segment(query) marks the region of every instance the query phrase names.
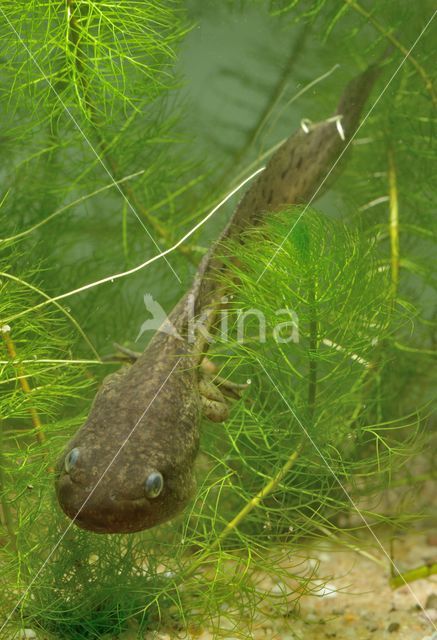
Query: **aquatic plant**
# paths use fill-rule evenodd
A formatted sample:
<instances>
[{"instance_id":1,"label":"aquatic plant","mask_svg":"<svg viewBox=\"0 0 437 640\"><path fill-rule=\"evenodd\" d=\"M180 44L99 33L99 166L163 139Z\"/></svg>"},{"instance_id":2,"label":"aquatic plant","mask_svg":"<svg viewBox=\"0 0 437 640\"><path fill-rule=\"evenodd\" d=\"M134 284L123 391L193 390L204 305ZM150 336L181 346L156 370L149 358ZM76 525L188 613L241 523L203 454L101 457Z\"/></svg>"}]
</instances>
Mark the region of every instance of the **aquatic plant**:
<instances>
[{"instance_id":1,"label":"aquatic plant","mask_svg":"<svg viewBox=\"0 0 437 640\"><path fill-rule=\"evenodd\" d=\"M332 537L360 549L359 529L386 524L395 532L417 515L402 502L397 510L386 511L380 504L381 491L401 484L415 486L421 481L408 468L413 455L426 449L431 434L425 427L433 391L429 361L435 352L434 295L429 263L434 250L431 187L433 105L431 5L386 1L373 10L354 0L326 2L219 3L191 1L186 15L181 2L69 2L3 2L0 12L3 43L2 106L2 170L0 256L2 350L0 475L2 632L8 639L13 630L30 627L56 638L97 638L127 630L171 628L175 634L207 625L216 633L249 634L258 607L267 615L290 614L304 593L318 592L307 550L310 537ZM189 284L195 266L224 223L225 211L168 256L130 275L53 301L87 283L128 270L174 244L307 116L314 122L331 114L344 83L379 56L388 44L392 45L351 154L333 171L325 196L309 207L284 209L256 230L247 230L246 244L222 247L236 256L225 275L226 297L218 333L208 355L223 375L239 383L252 379L224 426L204 422L197 470L198 490L185 514L164 526L136 535L99 536L78 530L59 511L53 493L53 465L71 434L84 420L95 390L105 374L119 367L112 342L143 348L150 335L135 340L144 318L143 295L149 292L168 310ZM207 56L212 81L187 108L183 84L202 77L200 52ZM227 57L214 63L214 41L222 52L226 33ZM197 39L196 20L206 32L206 53Z\"/></svg>"}]
</instances>

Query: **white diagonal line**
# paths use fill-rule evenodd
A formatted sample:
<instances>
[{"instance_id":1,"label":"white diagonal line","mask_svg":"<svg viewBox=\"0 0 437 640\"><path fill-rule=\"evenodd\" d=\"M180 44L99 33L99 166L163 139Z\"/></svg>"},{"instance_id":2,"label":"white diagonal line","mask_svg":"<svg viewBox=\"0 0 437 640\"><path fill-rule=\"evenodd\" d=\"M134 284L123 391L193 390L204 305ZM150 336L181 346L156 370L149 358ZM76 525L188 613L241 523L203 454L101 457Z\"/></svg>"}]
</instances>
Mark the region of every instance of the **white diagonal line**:
<instances>
[{"instance_id":1,"label":"white diagonal line","mask_svg":"<svg viewBox=\"0 0 437 640\"><path fill-rule=\"evenodd\" d=\"M54 553L61 543L65 536L73 525L78 516L94 493L97 488L120 453L131 437L153 403L166 384L172 374L178 365L182 358L180 356L169 373L141 415L131 430L114 455L112 459L77 512L54 546L37 572L28 585L26 589L0 628L0 634L27 595L34 583L42 572Z\"/></svg>"},{"instance_id":2,"label":"white diagonal line","mask_svg":"<svg viewBox=\"0 0 437 640\"><path fill-rule=\"evenodd\" d=\"M275 258L294 229L302 217L308 209L327 180L351 144L354 139L373 111L385 93L391 83L408 58L410 54L426 31L437 13L437 9L426 24L390 78L358 126L355 132L352 136L330 168L325 177L319 185L313 195L300 214L283 240L277 248L259 276L256 281L258 283Z\"/></svg>"},{"instance_id":3,"label":"white diagonal line","mask_svg":"<svg viewBox=\"0 0 437 640\"><path fill-rule=\"evenodd\" d=\"M290 412L296 420L306 436L316 450L322 460L361 519L384 554L395 571L400 576L413 597L427 619L436 631L436 626L429 615L420 602L418 598L409 584L403 577L392 558L388 554L383 545L371 527L355 502L331 466L321 450L295 412L270 375L260 360L256 358L260 366L269 379L273 386L288 408Z\"/></svg>"},{"instance_id":4,"label":"white diagonal line","mask_svg":"<svg viewBox=\"0 0 437 640\"><path fill-rule=\"evenodd\" d=\"M2 322L6 323L23 315L57 301L64 299L108 282L112 282L118 279L125 277L141 270L147 266L176 250L182 244L212 217L218 210L224 204L248 182L265 169L264 166L255 171L238 185L230 192L203 218L197 223L183 236L172 246L150 258L144 262L126 271L107 276L97 281L92 282L70 291L48 299L43 302L36 305L7 318Z\"/></svg>"},{"instance_id":5,"label":"white diagonal line","mask_svg":"<svg viewBox=\"0 0 437 640\"><path fill-rule=\"evenodd\" d=\"M113 184L120 193L122 197L149 237L156 248L160 250L159 246L143 222L135 209L123 191L120 186L104 163L102 158L98 153L76 119L69 109L56 89L25 42L15 28L2 8L0 6L0 11L11 29L28 54L31 59L40 72L62 106L82 136L102 167L109 177ZM180 283L182 282L180 278L166 258L164 258L168 266Z\"/></svg>"},{"instance_id":6,"label":"white diagonal line","mask_svg":"<svg viewBox=\"0 0 437 640\"><path fill-rule=\"evenodd\" d=\"M28 235L37 229L46 224L67 210L103 192L113 188L114 185L113 182L100 187L87 194L81 196L76 199L69 202L59 208L40 221L30 226L26 229L9 237L0 238L0 244L5 242L14 240ZM142 169L134 173L120 178L117 182L121 184L146 172Z\"/></svg>"}]
</instances>

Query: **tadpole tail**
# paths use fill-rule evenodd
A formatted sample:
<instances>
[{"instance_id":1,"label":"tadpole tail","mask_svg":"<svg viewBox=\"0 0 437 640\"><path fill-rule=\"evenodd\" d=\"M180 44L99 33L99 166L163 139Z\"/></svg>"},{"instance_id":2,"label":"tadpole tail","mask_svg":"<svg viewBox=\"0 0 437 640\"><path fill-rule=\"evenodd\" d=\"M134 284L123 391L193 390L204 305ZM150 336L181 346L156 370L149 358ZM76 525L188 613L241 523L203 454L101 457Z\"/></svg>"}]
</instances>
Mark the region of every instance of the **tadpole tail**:
<instances>
[{"instance_id":1,"label":"tadpole tail","mask_svg":"<svg viewBox=\"0 0 437 640\"><path fill-rule=\"evenodd\" d=\"M393 45L390 44L381 55L376 62L367 67L365 71L353 78L348 84L343 92L337 107L336 114L342 116L341 122L345 135L346 142L354 135L359 125L364 107L368 100L376 80L382 72L382 67L383 63L389 56L393 49Z\"/></svg>"},{"instance_id":2,"label":"tadpole tail","mask_svg":"<svg viewBox=\"0 0 437 640\"><path fill-rule=\"evenodd\" d=\"M312 203L332 184L339 172L337 165L344 164L342 156L359 125L363 110L377 78L381 71L382 62L388 54L386 50L380 59L350 81L344 90L334 115L342 115L341 119L329 118L322 122L312 124L307 130L301 126L281 146L270 159L265 169L252 184L240 201L227 225L219 238L201 262L191 290L194 299L196 313L210 303L215 293L217 279L212 276L224 268L221 256L223 249L220 244L229 238L239 238L243 241L243 234L246 229L262 222L269 213L287 205ZM179 307L176 314L181 316Z\"/></svg>"}]
</instances>

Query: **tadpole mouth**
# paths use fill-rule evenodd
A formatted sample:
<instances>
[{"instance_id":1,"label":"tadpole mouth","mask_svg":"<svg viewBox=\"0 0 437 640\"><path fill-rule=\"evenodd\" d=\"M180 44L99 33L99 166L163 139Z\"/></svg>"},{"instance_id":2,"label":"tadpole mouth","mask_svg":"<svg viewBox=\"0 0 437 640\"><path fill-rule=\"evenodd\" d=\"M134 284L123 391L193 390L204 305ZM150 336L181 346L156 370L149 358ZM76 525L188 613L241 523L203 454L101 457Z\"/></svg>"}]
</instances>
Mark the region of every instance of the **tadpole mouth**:
<instances>
[{"instance_id":1,"label":"tadpole mouth","mask_svg":"<svg viewBox=\"0 0 437 640\"><path fill-rule=\"evenodd\" d=\"M67 474L63 473L57 480L56 489L58 501L64 513L80 528L91 532L112 534L123 533L132 533L144 530L163 523L180 510L175 508L171 514L159 499L152 501L145 497L128 499L106 494L96 488L86 489Z\"/></svg>"}]
</instances>

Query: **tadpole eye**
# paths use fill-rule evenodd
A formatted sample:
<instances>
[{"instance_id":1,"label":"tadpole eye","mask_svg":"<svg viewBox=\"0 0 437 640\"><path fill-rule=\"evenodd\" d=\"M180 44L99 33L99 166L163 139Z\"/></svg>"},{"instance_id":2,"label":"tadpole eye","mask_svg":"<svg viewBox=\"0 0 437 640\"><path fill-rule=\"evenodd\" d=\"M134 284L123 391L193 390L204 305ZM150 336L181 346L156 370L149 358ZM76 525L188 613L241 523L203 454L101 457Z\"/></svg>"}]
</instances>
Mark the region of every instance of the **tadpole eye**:
<instances>
[{"instance_id":1,"label":"tadpole eye","mask_svg":"<svg viewBox=\"0 0 437 640\"><path fill-rule=\"evenodd\" d=\"M71 470L76 464L80 454L80 452L78 448L73 448L66 456L64 462L64 464L65 470L68 474Z\"/></svg>"},{"instance_id":2,"label":"tadpole eye","mask_svg":"<svg viewBox=\"0 0 437 640\"><path fill-rule=\"evenodd\" d=\"M150 473L145 482L145 493L148 498L154 498L158 497L162 490L164 486L164 481L163 477L161 473L157 471L152 471L154 472Z\"/></svg>"}]
</instances>

